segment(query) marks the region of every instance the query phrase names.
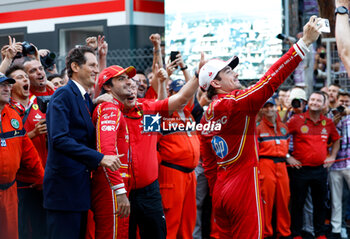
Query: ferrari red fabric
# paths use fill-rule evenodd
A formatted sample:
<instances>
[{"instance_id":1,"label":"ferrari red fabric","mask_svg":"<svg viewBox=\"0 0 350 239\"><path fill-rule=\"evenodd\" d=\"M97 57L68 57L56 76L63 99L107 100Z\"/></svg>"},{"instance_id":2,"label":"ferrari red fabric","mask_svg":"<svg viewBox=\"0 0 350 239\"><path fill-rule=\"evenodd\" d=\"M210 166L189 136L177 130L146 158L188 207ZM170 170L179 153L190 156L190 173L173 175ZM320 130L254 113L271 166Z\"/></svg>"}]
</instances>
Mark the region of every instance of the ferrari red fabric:
<instances>
[{"instance_id":1,"label":"ferrari red fabric","mask_svg":"<svg viewBox=\"0 0 350 239\"><path fill-rule=\"evenodd\" d=\"M24 129L28 132L32 131L37 123L41 120L46 118L46 114L41 112L37 103L37 99L35 95L31 95L29 102L29 108L27 109L22 105L18 102L11 99L10 103L11 107L17 111L22 119L28 114L25 121L24 125ZM45 168L48 153L47 144L46 134L41 134L31 139L40 156L43 167ZM32 183L37 180L37 176L31 170L27 170L24 168L20 168L17 174L17 180L28 183Z\"/></svg>"},{"instance_id":2,"label":"ferrari red fabric","mask_svg":"<svg viewBox=\"0 0 350 239\"><path fill-rule=\"evenodd\" d=\"M42 184L44 173L40 158L32 142L28 137L23 129L21 118L16 111L12 109L9 105L5 105L1 113L0 130L1 128L0 137L1 141L0 150L0 166L1 170L0 175L0 218L2 218L0 226L1 237L5 239L14 239L18 238L18 211L17 188L15 181L17 171L20 167L24 167L38 175L38 180L34 183Z\"/></svg>"},{"instance_id":3,"label":"ferrari red fabric","mask_svg":"<svg viewBox=\"0 0 350 239\"><path fill-rule=\"evenodd\" d=\"M120 159L122 165L119 170L113 172L109 169L104 167L100 167L93 173L92 180L92 210L94 214L95 226L95 239L119 239L128 238L128 218L119 218L116 213L118 209L117 196L129 192L128 185L130 177L129 168L129 136L126 123L121 111L115 103L105 102L98 105L95 110L93 116L93 121L96 126L97 146L97 150L105 155L117 155L125 154Z\"/></svg>"},{"instance_id":4,"label":"ferrari red fabric","mask_svg":"<svg viewBox=\"0 0 350 239\"><path fill-rule=\"evenodd\" d=\"M160 185L160 192L162 196L162 201L166 220L167 232L167 238L192 238L192 234L195 226L196 218L196 179L195 172L186 172L163 165L160 165L159 172L159 176L158 180ZM196 131L163 131L163 135L159 138L157 147L161 161L170 163L172 165L176 165L192 171L197 166L199 161L200 145L198 136ZM166 125L173 124L183 124L195 122L190 111L185 108L184 111L185 120L182 119L176 110L165 123Z\"/></svg>"},{"instance_id":5,"label":"ferrari red fabric","mask_svg":"<svg viewBox=\"0 0 350 239\"><path fill-rule=\"evenodd\" d=\"M300 46L296 52L294 45L286 54L279 59L255 85L243 90L235 90L227 95L217 95L204 114L201 124L209 124L218 123L222 126L220 130L211 129L202 131L201 138L201 157L203 157L203 166L208 180L210 191L213 197L213 206L216 220L221 238L263 238L263 230L262 203L260 195L260 187L258 177L258 152L255 132L256 128L255 117L260 109L266 101L273 93L293 71L301 61L304 53L300 51Z\"/></svg>"},{"instance_id":6,"label":"ferrari red fabric","mask_svg":"<svg viewBox=\"0 0 350 239\"><path fill-rule=\"evenodd\" d=\"M289 185L289 179L285 161L289 146L287 126L280 121L278 116L276 119L276 123L274 125L264 117L257 127L257 133L259 144L259 159L260 178L262 199L266 202L263 204L264 214L264 237L272 237L274 233L272 224L273 212L275 206L276 218L276 230L279 235L285 237L290 236L291 232L290 229L291 219L289 211L290 192Z\"/></svg>"},{"instance_id":7,"label":"ferrari red fabric","mask_svg":"<svg viewBox=\"0 0 350 239\"><path fill-rule=\"evenodd\" d=\"M340 137L332 120L328 118L321 114L318 122L314 123L311 119L309 115L309 111L301 114L294 115L287 123L289 131L293 136L293 145L294 143L293 157L299 161L305 166L318 166L323 165L328 153L327 149L327 145L329 141L334 142Z\"/></svg>"}]
</instances>

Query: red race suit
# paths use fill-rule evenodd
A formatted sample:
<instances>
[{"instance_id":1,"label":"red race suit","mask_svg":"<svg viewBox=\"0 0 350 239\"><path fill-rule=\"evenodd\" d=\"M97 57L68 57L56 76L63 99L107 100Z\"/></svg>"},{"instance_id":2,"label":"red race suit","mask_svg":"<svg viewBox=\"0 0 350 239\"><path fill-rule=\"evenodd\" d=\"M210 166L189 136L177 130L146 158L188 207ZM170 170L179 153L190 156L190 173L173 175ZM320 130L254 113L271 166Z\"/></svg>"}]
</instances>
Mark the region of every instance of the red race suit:
<instances>
[{"instance_id":1,"label":"red race suit","mask_svg":"<svg viewBox=\"0 0 350 239\"><path fill-rule=\"evenodd\" d=\"M122 164L120 168L114 172L107 168L102 166L92 173L92 210L94 214L95 226L95 239L119 239L128 238L128 222L129 218L119 218L116 213L118 209L117 195L128 193L128 188L130 176L129 169L129 136L126 122L121 111L116 103L105 102L98 105L95 109L93 115L93 121L96 126L97 151L105 155L125 155L119 158Z\"/></svg>"},{"instance_id":2,"label":"red race suit","mask_svg":"<svg viewBox=\"0 0 350 239\"><path fill-rule=\"evenodd\" d=\"M215 217L221 238L235 238L239 239L246 238L252 239L263 238L263 225L262 208L258 176L258 156L257 139L255 134L256 128L255 118L261 107L283 82L295 69L302 60L308 50L305 44L300 40L268 70L265 74L255 85L243 90L235 90L228 94L216 95L206 111L201 121L203 128L201 136L201 155L212 198ZM204 125L213 123L220 124L222 129L216 130Z\"/></svg>"}]
</instances>

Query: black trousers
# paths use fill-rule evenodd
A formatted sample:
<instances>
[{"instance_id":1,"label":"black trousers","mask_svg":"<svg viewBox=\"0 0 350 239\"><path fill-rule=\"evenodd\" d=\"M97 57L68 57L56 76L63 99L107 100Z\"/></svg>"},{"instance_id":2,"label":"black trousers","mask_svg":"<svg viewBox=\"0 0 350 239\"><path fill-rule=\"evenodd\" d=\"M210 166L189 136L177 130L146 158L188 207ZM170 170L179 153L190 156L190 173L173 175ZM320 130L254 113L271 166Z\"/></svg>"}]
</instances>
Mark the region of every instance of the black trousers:
<instances>
[{"instance_id":1,"label":"black trousers","mask_svg":"<svg viewBox=\"0 0 350 239\"><path fill-rule=\"evenodd\" d=\"M79 212L67 211L47 210L47 221L48 239L85 239L86 230L87 224L87 211Z\"/></svg>"},{"instance_id":2,"label":"black trousers","mask_svg":"<svg viewBox=\"0 0 350 239\"><path fill-rule=\"evenodd\" d=\"M136 235L137 227L139 228L140 237L143 239L166 239L166 225L165 218L163 210L161 197L159 189L158 179L151 184L143 188L139 189L131 190L129 196L131 211L129 222L129 239L136 239Z\"/></svg>"},{"instance_id":3,"label":"black trousers","mask_svg":"<svg viewBox=\"0 0 350 239\"><path fill-rule=\"evenodd\" d=\"M46 239L46 211L43 207L43 191L32 188L20 188L30 186L32 183L26 183L17 181L18 203L18 223L19 239L35 238L36 239Z\"/></svg>"},{"instance_id":4,"label":"black trousers","mask_svg":"<svg viewBox=\"0 0 350 239\"><path fill-rule=\"evenodd\" d=\"M313 205L313 214L314 232L316 237L325 234L326 229L324 224L326 216L326 210L325 201L327 194L327 169L322 166L312 167L304 166L300 169L290 168L289 171L290 180L291 200L291 226L292 236L300 236L302 228L303 222L303 209L305 201L307 194L308 187L312 188L311 189L311 193Z\"/></svg>"}]
</instances>

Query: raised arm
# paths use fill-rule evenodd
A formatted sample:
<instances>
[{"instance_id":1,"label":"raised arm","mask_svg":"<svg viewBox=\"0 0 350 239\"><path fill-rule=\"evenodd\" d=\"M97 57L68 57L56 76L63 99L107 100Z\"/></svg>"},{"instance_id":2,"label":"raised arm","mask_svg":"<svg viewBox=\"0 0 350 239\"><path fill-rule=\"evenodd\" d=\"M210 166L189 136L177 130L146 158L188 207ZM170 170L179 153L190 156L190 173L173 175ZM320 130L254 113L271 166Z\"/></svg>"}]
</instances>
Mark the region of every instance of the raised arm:
<instances>
[{"instance_id":1,"label":"raised arm","mask_svg":"<svg viewBox=\"0 0 350 239\"><path fill-rule=\"evenodd\" d=\"M193 97L199 85L198 79L195 75L193 78L184 85L178 93L170 97L169 100L168 106L169 110L169 115L173 113L174 111L179 109L185 106L189 100ZM201 53L201 57L199 65L198 70L199 71L206 61L205 60L204 55L205 54Z\"/></svg>"},{"instance_id":2,"label":"raised arm","mask_svg":"<svg viewBox=\"0 0 350 239\"><path fill-rule=\"evenodd\" d=\"M338 51L338 53L345 67L348 74L350 74L350 34L349 15L347 14L337 14L336 17L336 21L335 32L336 40ZM335 7L337 8L342 6L347 8L348 10L349 8L349 0L336 0L335 3Z\"/></svg>"},{"instance_id":3,"label":"raised arm","mask_svg":"<svg viewBox=\"0 0 350 239\"><path fill-rule=\"evenodd\" d=\"M10 66L12 62L14 57L16 56L17 52L22 52L22 46L20 42L16 42L15 38L8 36L9 40L9 45L5 45L1 50L2 60L0 67L0 72L4 73L4 75L6 71Z\"/></svg>"},{"instance_id":4,"label":"raised arm","mask_svg":"<svg viewBox=\"0 0 350 239\"><path fill-rule=\"evenodd\" d=\"M161 42L160 35L157 33L153 34L149 37L149 38L153 45L153 60L152 69L153 75L156 75L157 73L156 68L156 64L158 65L159 69L162 68L163 68L163 63L161 51ZM156 93L157 91L158 93L158 80L152 80L151 85Z\"/></svg>"}]
</instances>

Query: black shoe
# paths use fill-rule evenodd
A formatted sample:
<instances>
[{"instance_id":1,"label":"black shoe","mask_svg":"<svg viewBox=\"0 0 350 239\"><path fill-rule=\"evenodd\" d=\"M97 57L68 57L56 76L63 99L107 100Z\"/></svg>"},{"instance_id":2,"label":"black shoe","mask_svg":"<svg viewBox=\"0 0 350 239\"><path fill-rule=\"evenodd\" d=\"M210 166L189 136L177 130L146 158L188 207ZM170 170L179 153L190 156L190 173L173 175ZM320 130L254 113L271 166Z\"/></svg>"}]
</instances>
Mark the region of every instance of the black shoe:
<instances>
[{"instance_id":1,"label":"black shoe","mask_svg":"<svg viewBox=\"0 0 350 239\"><path fill-rule=\"evenodd\" d=\"M280 239L293 239L292 236L282 236L280 237L278 238Z\"/></svg>"},{"instance_id":2,"label":"black shoe","mask_svg":"<svg viewBox=\"0 0 350 239\"><path fill-rule=\"evenodd\" d=\"M301 234L302 238L305 239L314 239L315 238L311 233L304 231L302 231Z\"/></svg>"},{"instance_id":3,"label":"black shoe","mask_svg":"<svg viewBox=\"0 0 350 239\"><path fill-rule=\"evenodd\" d=\"M335 233L331 232L328 236L327 234L327 238L330 239L341 239L341 234L339 233Z\"/></svg>"}]
</instances>

